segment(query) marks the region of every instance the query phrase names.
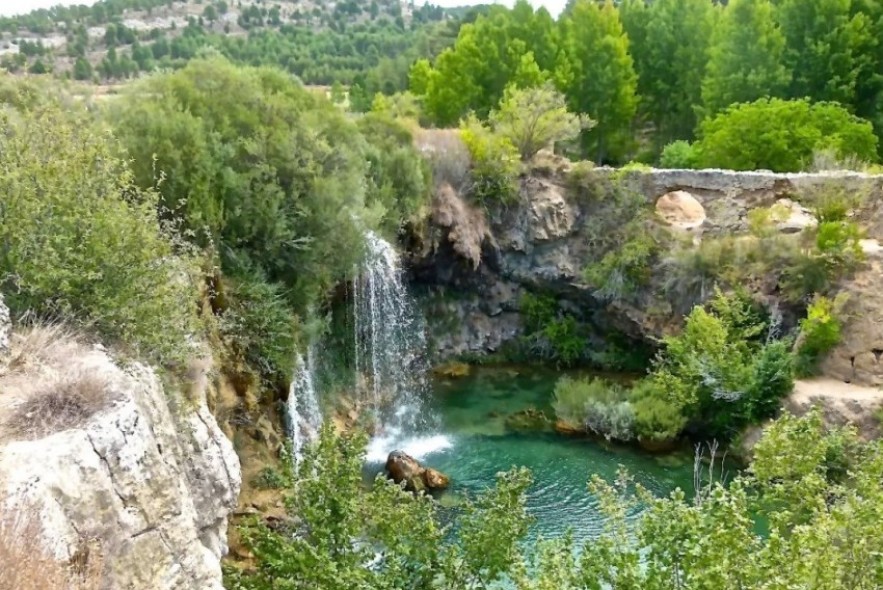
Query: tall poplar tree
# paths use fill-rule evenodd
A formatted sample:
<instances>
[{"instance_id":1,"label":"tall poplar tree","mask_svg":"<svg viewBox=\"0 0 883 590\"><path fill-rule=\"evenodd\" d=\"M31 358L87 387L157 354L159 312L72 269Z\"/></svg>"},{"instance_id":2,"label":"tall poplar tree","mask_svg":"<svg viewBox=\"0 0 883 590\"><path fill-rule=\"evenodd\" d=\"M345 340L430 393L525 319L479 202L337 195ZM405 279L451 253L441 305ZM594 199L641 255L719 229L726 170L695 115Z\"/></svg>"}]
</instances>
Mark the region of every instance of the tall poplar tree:
<instances>
[{"instance_id":1,"label":"tall poplar tree","mask_svg":"<svg viewBox=\"0 0 883 590\"><path fill-rule=\"evenodd\" d=\"M773 7L769 0L731 0L725 9L714 34L705 79L702 85L702 97L705 116L711 116L733 103L750 102L765 96L781 97L786 90L790 77L787 69L783 62L785 39L774 20Z\"/></svg>"},{"instance_id":2,"label":"tall poplar tree","mask_svg":"<svg viewBox=\"0 0 883 590\"><path fill-rule=\"evenodd\" d=\"M568 6L568 13L561 18L563 54L556 76L570 103L572 111L588 114L598 125L584 134L584 147L600 162L623 156L626 142L630 140L630 125L637 108L637 77L629 50L629 43L616 8L610 0L602 4L587 0L577 0Z\"/></svg>"},{"instance_id":3,"label":"tall poplar tree","mask_svg":"<svg viewBox=\"0 0 883 590\"><path fill-rule=\"evenodd\" d=\"M701 104L703 80L708 60L716 16L714 6L710 0L657 0L648 6L646 36L642 43L645 56L640 61L644 66L639 70L639 88L642 95L642 108L656 125L658 141L661 145L673 139L692 139L696 121L695 108Z\"/></svg>"},{"instance_id":4,"label":"tall poplar tree","mask_svg":"<svg viewBox=\"0 0 883 590\"><path fill-rule=\"evenodd\" d=\"M855 105L857 84L866 62L874 57L862 52L868 48L868 36L872 34L868 15L863 13L851 14L851 0L779 0L776 7L776 17L786 41L784 61L791 73L789 95L793 98L809 97L817 101L836 101L849 106Z\"/></svg>"}]
</instances>

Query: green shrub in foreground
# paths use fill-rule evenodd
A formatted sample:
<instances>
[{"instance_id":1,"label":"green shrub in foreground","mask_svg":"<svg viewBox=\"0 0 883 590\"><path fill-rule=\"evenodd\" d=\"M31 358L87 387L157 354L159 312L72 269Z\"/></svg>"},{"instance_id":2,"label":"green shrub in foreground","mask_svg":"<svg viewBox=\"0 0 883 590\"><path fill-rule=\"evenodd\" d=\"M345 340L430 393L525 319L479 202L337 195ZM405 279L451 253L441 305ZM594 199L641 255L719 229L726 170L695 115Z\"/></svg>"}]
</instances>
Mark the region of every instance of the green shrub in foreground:
<instances>
[{"instance_id":1,"label":"green shrub in foreground","mask_svg":"<svg viewBox=\"0 0 883 590\"><path fill-rule=\"evenodd\" d=\"M0 111L0 237L0 288L15 315L30 311L39 315L68 321L96 331L111 341L121 342L156 361L179 360L190 352L189 345L202 329L197 314L196 268L191 259L174 248L172 234L159 224L156 217L156 194L136 188L126 162L115 155L113 139L86 116L66 113L51 105L24 112Z\"/></svg>"}]
</instances>

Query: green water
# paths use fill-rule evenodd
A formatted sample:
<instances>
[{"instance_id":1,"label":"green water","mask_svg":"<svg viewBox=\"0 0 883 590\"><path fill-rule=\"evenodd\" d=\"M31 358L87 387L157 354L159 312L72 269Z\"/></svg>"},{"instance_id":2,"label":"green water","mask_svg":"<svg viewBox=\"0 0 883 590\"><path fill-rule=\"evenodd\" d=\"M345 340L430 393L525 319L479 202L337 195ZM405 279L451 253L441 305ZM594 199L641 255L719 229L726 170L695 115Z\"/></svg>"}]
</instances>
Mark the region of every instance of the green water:
<instances>
[{"instance_id":1,"label":"green water","mask_svg":"<svg viewBox=\"0 0 883 590\"><path fill-rule=\"evenodd\" d=\"M533 472L534 484L529 493L528 508L536 519L530 538L560 536L569 528L573 529L576 540L592 538L600 532L603 523L595 500L587 490L587 481L593 473L612 481L621 465L640 483L657 494L666 494L677 487L692 492L693 462L691 454L649 455L636 449L540 432L522 433L507 431L505 421L507 415L530 407L549 410L555 382L560 374L542 369L503 368L475 368L468 378L440 379L435 382L435 406L441 417L443 434L450 447L424 453L420 458L423 463L447 473L452 478L452 487L441 500L443 504L456 505L457 499L466 495L472 496L492 484L496 473L514 466L526 466Z\"/></svg>"}]
</instances>

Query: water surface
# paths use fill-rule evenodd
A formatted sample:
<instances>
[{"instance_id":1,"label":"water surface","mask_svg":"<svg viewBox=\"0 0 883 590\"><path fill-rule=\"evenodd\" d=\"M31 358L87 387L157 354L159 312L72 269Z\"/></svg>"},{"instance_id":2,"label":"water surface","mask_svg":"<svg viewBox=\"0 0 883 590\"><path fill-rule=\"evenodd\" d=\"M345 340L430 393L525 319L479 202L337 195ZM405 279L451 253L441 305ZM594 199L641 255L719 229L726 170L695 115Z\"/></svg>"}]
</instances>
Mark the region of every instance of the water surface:
<instances>
[{"instance_id":1,"label":"water surface","mask_svg":"<svg viewBox=\"0 0 883 590\"><path fill-rule=\"evenodd\" d=\"M561 374L552 371L518 367L475 368L468 377L456 379L437 379L434 384L434 407L441 417L442 431L431 437L418 437L398 442L398 446L416 456L425 464L447 473L452 478L452 486L441 502L445 505L456 505L459 497L474 495L493 484L496 473L517 466L526 466L533 472L534 482L528 497L528 508L536 519L529 538L560 536L571 526L577 540L596 537L603 523L597 508L597 501L587 490L587 481L594 473L612 481L621 467L626 469L636 481L657 494L665 495L679 486L691 493L693 486L693 459L690 453L650 455L635 448L604 444L594 440L569 438L552 432L512 432L506 428L506 416L531 407L551 412L551 401L555 382ZM377 462L382 460L387 449L375 447L372 459Z\"/></svg>"}]
</instances>

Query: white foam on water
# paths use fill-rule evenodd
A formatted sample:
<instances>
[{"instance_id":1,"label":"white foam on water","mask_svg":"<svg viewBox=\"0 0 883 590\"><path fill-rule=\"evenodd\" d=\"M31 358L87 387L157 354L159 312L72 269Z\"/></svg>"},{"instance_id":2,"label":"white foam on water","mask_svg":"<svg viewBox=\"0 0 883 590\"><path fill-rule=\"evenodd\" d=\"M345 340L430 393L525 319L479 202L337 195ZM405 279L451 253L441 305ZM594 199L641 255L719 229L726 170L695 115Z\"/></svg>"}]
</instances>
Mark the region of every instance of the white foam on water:
<instances>
[{"instance_id":1,"label":"white foam on water","mask_svg":"<svg viewBox=\"0 0 883 590\"><path fill-rule=\"evenodd\" d=\"M366 457L366 461L370 463L385 463L390 452L397 450L402 451L418 460L422 460L428 455L444 451L453 447L453 441L451 437L441 434L424 436L410 437L403 438L395 435L381 436L372 438L368 445Z\"/></svg>"}]
</instances>

